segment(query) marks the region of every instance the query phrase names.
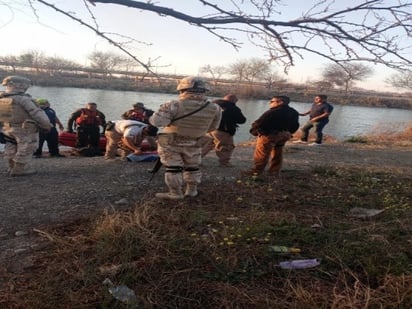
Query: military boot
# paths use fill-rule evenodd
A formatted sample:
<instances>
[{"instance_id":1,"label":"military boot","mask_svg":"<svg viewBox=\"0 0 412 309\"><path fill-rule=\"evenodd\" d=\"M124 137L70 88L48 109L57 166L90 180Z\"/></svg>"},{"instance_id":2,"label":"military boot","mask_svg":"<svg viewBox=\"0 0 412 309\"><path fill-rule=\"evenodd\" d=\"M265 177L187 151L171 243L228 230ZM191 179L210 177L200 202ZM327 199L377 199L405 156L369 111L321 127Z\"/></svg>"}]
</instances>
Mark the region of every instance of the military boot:
<instances>
[{"instance_id":1,"label":"military boot","mask_svg":"<svg viewBox=\"0 0 412 309\"><path fill-rule=\"evenodd\" d=\"M198 195L197 186L196 184L187 184L186 187L185 194L183 194L187 197L196 197Z\"/></svg>"},{"instance_id":2,"label":"military boot","mask_svg":"<svg viewBox=\"0 0 412 309\"><path fill-rule=\"evenodd\" d=\"M180 200L184 198L184 196L182 192L182 185L183 181L182 177L182 173L174 173L166 172L165 175L165 182L169 189L169 192L161 193L156 193L155 196L156 198L163 199L176 200Z\"/></svg>"},{"instance_id":3,"label":"military boot","mask_svg":"<svg viewBox=\"0 0 412 309\"><path fill-rule=\"evenodd\" d=\"M15 162L14 166L11 170L9 174L11 176L24 176L31 175L37 173L37 171L26 167L26 164Z\"/></svg>"}]
</instances>

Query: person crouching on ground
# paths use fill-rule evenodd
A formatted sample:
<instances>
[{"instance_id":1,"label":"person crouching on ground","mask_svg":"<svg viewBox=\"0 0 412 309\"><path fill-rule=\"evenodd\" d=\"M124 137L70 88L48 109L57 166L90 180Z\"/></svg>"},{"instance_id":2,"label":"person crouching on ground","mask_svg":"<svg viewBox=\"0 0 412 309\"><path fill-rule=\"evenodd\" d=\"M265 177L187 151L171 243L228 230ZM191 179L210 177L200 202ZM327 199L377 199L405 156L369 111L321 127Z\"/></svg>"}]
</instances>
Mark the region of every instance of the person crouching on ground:
<instances>
[{"instance_id":1,"label":"person crouching on ground","mask_svg":"<svg viewBox=\"0 0 412 309\"><path fill-rule=\"evenodd\" d=\"M257 120L253 122L250 131L252 135L257 136L254 154L254 163L252 169L247 173L252 175L254 174L258 176L262 174L270 159L270 164L268 172L269 175L279 177L283 159L283 148L286 142L290 139L292 134L298 130L299 126L299 115L297 111L289 106L290 99L286 96L274 96L270 101L270 109L261 115Z\"/></svg>"},{"instance_id":2,"label":"person crouching on ground","mask_svg":"<svg viewBox=\"0 0 412 309\"><path fill-rule=\"evenodd\" d=\"M246 118L243 114L240 108L235 105L238 99L234 94L228 94L221 100L216 100L212 102L216 104L222 109L222 118L220 123L218 129L210 133L213 140L205 145L202 150L202 157L203 157L214 148L219 161L219 167L232 167L230 160L235 147L234 142L234 137L238 124L242 124L246 122Z\"/></svg>"},{"instance_id":3,"label":"person crouching on ground","mask_svg":"<svg viewBox=\"0 0 412 309\"><path fill-rule=\"evenodd\" d=\"M32 155L37 146L39 128L45 132L49 132L52 126L47 115L32 99L30 95L25 93L32 83L29 79L19 76L9 76L3 79L2 85L6 87L5 91L0 93L0 122L3 123L2 132L8 137L4 149L4 158L8 163L9 167L8 172L10 176L22 176L34 174L37 171L29 167L29 164L32 159Z\"/></svg>"},{"instance_id":4,"label":"person crouching on ground","mask_svg":"<svg viewBox=\"0 0 412 309\"><path fill-rule=\"evenodd\" d=\"M198 195L197 187L201 180L201 172L199 168L201 161L201 144L200 139L204 137L207 133L217 129L221 119L221 111L218 105L206 101L205 92L209 89L205 81L197 77L187 77L180 80L177 89L179 92L179 99L162 104L158 110L151 116L149 120L151 124L157 127L163 127L163 132L158 134L158 153L162 164L166 167L165 178L165 182L170 192L162 193L156 193L156 198L163 199L179 200L185 197L193 197ZM185 189L184 195L182 189L184 183Z\"/></svg>"},{"instance_id":5,"label":"person crouching on ground","mask_svg":"<svg viewBox=\"0 0 412 309\"><path fill-rule=\"evenodd\" d=\"M121 142L127 150L122 150L122 160L129 154L132 153L136 155L142 155L141 144L144 139L149 136L156 136L158 129L155 127L138 121L130 120L118 120L111 122L111 121L107 123L105 134L107 140L106 145L105 159L110 160L116 158L119 142ZM150 147L156 147L155 143ZM146 140L150 141L153 139L148 139Z\"/></svg>"}]
</instances>

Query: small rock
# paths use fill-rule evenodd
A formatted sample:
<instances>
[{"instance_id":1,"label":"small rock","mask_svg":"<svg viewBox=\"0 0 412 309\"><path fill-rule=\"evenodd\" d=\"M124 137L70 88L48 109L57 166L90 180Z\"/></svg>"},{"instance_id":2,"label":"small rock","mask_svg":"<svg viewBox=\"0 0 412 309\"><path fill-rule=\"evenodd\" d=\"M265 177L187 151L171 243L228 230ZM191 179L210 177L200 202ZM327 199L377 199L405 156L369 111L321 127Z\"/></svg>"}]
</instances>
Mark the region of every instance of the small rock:
<instances>
[{"instance_id":1,"label":"small rock","mask_svg":"<svg viewBox=\"0 0 412 309\"><path fill-rule=\"evenodd\" d=\"M15 234L15 236L19 237L22 236L28 235L28 232L26 231L16 231Z\"/></svg>"},{"instance_id":2,"label":"small rock","mask_svg":"<svg viewBox=\"0 0 412 309\"><path fill-rule=\"evenodd\" d=\"M20 254L28 251L30 249L26 247L27 248L19 248L14 250L15 255L16 254Z\"/></svg>"}]
</instances>

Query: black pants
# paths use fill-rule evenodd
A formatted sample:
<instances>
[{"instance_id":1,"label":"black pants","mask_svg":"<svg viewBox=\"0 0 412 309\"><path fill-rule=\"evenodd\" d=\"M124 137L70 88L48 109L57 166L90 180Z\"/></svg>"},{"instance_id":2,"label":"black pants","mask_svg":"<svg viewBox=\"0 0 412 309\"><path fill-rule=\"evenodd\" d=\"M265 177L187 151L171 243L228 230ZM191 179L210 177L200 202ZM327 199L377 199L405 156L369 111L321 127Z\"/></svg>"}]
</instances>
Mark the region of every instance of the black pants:
<instances>
[{"instance_id":1,"label":"black pants","mask_svg":"<svg viewBox=\"0 0 412 309\"><path fill-rule=\"evenodd\" d=\"M99 126L79 126L81 127L77 127L76 140L75 148L81 148L90 146L90 147L98 149L100 137L100 131Z\"/></svg>"},{"instance_id":2,"label":"black pants","mask_svg":"<svg viewBox=\"0 0 412 309\"><path fill-rule=\"evenodd\" d=\"M39 157L42 153L43 146L45 141L47 142L48 149L51 156L57 155L59 154L58 143L58 134L57 130L54 126L48 133L39 133L39 138L38 147L36 151L35 150L34 155L39 155Z\"/></svg>"}]
</instances>

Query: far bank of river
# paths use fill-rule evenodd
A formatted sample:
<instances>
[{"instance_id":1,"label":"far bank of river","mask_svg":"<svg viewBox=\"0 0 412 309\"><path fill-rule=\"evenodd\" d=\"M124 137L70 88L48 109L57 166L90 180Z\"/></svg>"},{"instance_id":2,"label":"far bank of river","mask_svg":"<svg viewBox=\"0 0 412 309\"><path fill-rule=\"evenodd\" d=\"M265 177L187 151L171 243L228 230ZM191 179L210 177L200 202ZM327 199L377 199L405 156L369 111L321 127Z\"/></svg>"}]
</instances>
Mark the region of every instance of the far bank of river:
<instances>
[{"instance_id":1,"label":"far bank of river","mask_svg":"<svg viewBox=\"0 0 412 309\"><path fill-rule=\"evenodd\" d=\"M146 107L155 110L164 102L177 98L177 94L108 90L61 87L42 87L34 86L27 91L35 98L47 98L65 126L72 112L90 102L96 102L99 108L106 116L106 120L118 120L123 112L131 108L132 104L139 101L144 103ZM325 128L324 132L338 140L344 140L350 137L380 132L401 131L412 124L412 110L388 108L339 105L330 102L335 106L329 123ZM240 126L236 135L236 142L247 141L253 137L249 134L249 129L252 122L268 109L268 100L242 99L237 103L247 118L247 123ZM312 102L291 102L291 106L300 112L305 111L311 107ZM301 126L307 121L308 117L300 117Z\"/></svg>"}]
</instances>

